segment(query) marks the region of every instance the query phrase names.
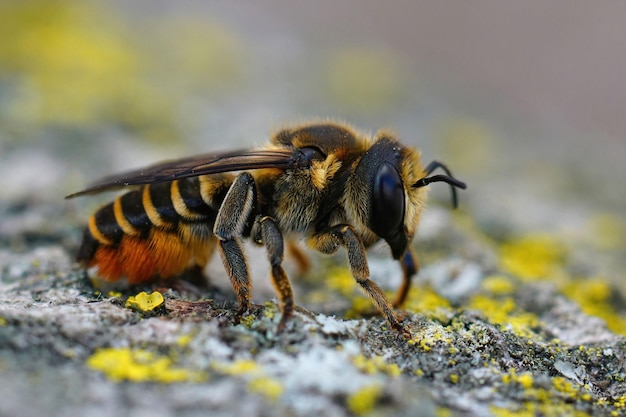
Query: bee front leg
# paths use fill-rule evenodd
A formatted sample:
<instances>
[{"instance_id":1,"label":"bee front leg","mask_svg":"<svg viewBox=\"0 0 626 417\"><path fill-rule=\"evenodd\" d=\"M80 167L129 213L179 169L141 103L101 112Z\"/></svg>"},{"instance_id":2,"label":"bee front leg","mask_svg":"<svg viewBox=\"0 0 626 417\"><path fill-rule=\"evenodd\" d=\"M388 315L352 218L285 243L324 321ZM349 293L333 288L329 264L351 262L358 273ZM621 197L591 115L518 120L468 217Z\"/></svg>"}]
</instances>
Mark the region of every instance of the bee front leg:
<instances>
[{"instance_id":1,"label":"bee front leg","mask_svg":"<svg viewBox=\"0 0 626 417\"><path fill-rule=\"evenodd\" d=\"M267 216L259 216L255 222L252 232L252 236L254 241L265 246L271 267L271 276L273 284L278 295L282 316L278 326L278 332L281 332L285 327L287 321L293 313L294 307L293 292L287 275L282 267L283 256L284 252L284 242L282 234L274 219Z\"/></svg>"},{"instance_id":2,"label":"bee front leg","mask_svg":"<svg viewBox=\"0 0 626 417\"><path fill-rule=\"evenodd\" d=\"M250 309L251 287L247 263L240 240L246 223L253 211L256 198L256 190L253 177L249 174L244 172L237 177L229 189L218 212L214 226L213 231L218 240L217 247L221 258L237 297L239 305L239 314L242 314Z\"/></svg>"},{"instance_id":3,"label":"bee front leg","mask_svg":"<svg viewBox=\"0 0 626 417\"><path fill-rule=\"evenodd\" d=\"M351 272L357 282L374 303L376 307L387 320L392 327L402 333L406 333L391 303L387 298L382 290L369 276L369 270L366 257L365 248L361 240L350 225L337 225L313 235L308 242L311 247L323 253L333 254L341 244L346 248Z\"/></svg>"}]
</instances>

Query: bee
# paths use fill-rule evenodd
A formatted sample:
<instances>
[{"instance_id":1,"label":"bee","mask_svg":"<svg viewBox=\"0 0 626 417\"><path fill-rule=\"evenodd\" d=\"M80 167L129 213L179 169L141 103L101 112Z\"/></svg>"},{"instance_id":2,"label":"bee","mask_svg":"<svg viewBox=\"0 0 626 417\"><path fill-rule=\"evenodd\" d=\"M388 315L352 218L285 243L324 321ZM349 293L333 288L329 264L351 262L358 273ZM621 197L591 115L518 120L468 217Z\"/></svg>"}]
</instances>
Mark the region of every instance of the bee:
<instances>
[{"instance_id":1,"label":"bee","mask_svg":"<svg viewBox=\"0 0 626 417\"><path fill-rule=\"evenodd\" d=\"M277 294L282 314L277 330L282 330L295 308L291 283L282 265L285 245L303 236L308 247L324 254L332 254L342 247L346 250L349 267L354 278L392 328L404 331L396 309L405 299L419 265L410 243L416 231L426 199L426 186L434 181L450 184L454 208L457 204L456 188L465 189L467 184L455 179L444 164L434 161L423 168L418 150L402 145L390 132L380 131L372 138L342 124L323 122L295 126L275 132L267 146L259 149L207 154L160 163L146 168L104 178L86 189L65 197L69 198L119 188L136 187L95 212L89 219L77 257L78 261L105 280L116 281L123 277L131 284L179 276L188 270L202 270L217 249L237 297L239 316L251 308L251 279L242 241L248 239L265 248L271 269L270 275ZM393 303L370 277L365 249L381 240L385 242L402 267L403 280ZM435 169L442 169L446 174L430 175Z\"/></svg>"}]
</instances>

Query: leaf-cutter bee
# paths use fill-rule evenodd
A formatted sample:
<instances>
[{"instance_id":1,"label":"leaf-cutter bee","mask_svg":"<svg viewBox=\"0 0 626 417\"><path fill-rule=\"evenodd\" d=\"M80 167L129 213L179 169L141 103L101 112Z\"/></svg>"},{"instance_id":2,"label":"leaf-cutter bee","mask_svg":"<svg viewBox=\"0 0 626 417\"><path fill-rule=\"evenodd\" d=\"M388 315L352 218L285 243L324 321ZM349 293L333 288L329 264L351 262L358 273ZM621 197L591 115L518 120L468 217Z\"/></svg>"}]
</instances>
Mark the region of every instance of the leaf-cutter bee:
<instances>
[{"instance_id":1,"label":"leaf-cutter bee","mask_svg":"<svg viewBox=\"0 0 626 417\"><path fill-rule=\"evenodd\" d=\"M208 154L160 163L146 168L105 178L90 187L67 198L128 186L138 186L98 210L90 217L77 258L84 265L106 280L115 281L124 277L132 284L178 276L189 269L202 270L217 247L237 297L241 314L251 307L251 283L242 244L245 238L265 247L271 268L270 274L277 293L282 313L279 330L283 328L294 309L292 288L282 265L285 243L302 236L310 248L329 255L344 246L352 275L392 327L398 330L403 329L395 309L403 303L418 265L410 244L419 222L426 198L425 186L433 182L445 182L451 186L453 203L456 207L456 188L466 189L466 185L453 177L445 165L435 161L425 167L421 165L419 151L402 145L391 133L381 131L371 138L341 124L322 122L283 129L274 134L266 147L260 149ZM403 282L394 301L390 302L378 285L370 279L365 249L381 239L387 243L393 256L402 266ZM437 168L443 169L445 175L430 175Z\"/></svg>"}]
</instances>

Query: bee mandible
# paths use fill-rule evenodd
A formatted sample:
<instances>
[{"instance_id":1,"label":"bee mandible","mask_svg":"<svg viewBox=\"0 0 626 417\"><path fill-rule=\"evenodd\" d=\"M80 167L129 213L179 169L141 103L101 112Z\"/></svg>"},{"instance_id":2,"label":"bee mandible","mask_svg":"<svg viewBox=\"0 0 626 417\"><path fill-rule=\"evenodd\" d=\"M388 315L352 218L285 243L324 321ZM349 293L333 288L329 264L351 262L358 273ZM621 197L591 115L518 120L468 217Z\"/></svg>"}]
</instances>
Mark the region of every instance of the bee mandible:
<instances>
[{"instance_id":1,"label":"bee mandible","mask_svg":"<svg viewBox=\"0 0 626 417\"><path fill-rule=\"evenodd\" d=\"M131 284L179 276L188 270L203 270L216 248L231 282L239 304L238 314L242 314L251 308L251 279L241 240L248 239L265 248L271 268L270 275L278 297L282 315L277 330L282 330L294 310L293 293L289 279L282 266L285 243L304 237L308 247L324 254L333 254L341 247L345 248L352 275L393 329L404 331L396 310L405 300L418 264L410 243L416 231L426 199L426 184L443 181L451 186L453 205L457 205L456 188L465 189L467 185L453 177L444 164L434 161L423 168L418 150L402 145L390 132L380 131L372 138L342 124L323 122L286 128L275 133L265 148L208 154L160 163L146 168L105 178L82 191L72 194L68 198L124 187L135 187L98 210L90 218L76 259L92 272L109 282L124 278ZM392 303L382 290L370 277L365 249L383 239L402 268L403 281ZM446 174L430 175L435 169L442 169Z\"/></svg>"}]
</instances>

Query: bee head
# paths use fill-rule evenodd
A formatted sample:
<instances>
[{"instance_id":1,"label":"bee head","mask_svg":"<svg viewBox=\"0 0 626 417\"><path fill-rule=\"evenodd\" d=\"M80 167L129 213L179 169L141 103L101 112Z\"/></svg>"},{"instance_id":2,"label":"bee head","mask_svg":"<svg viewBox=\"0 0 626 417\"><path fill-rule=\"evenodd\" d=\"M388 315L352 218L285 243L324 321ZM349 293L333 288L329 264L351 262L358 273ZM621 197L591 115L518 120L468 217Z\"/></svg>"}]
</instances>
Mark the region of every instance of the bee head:
<instances>
[{"instance_id":1,"label":"bee head","mask_svg":"<svg viewBox=\"0 0 626 417\"><path fill-rule=\"evenodd\" d=\"M425 169L419 164L419 153L403 146L399 142L388 135L382 134L360 160L354 172L354 178L360 182L361 201L364 208L361 213L362 219L370 230L379 237L385 240L391 248L393 257L397 260L404 254L417 226L426 196L423 187L433 182L445 182L451 185L454 208L457 204L456 187L464 189L466 185L452 177L450 171L441 163L433 162ZM443 168L447 175L427 176L436 168Z\"/></svg>"}]
</instances>

